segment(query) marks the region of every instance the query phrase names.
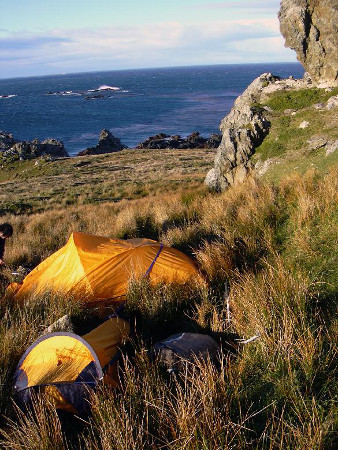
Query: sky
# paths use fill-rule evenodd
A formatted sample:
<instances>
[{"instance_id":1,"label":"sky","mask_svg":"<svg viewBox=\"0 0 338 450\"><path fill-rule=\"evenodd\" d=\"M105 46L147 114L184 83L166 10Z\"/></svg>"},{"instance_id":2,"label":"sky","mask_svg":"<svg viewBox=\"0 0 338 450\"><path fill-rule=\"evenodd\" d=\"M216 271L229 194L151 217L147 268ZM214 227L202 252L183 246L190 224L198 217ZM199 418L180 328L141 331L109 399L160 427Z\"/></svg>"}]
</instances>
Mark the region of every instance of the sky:
<instances>
[{"instance_id":1,"label":"sky","mask_svg":"<svg viewBox=\"0 0 338 450\"><path fill-rule=\"evenodd\" d=\"M280 0L72 0L0 0L0 78L5 78L65 73L140 68L200 65L272 62L296 62L296 56L294 52L284 47L284 40L279 31L278 13Z\"/></svg>"}]
</instances>

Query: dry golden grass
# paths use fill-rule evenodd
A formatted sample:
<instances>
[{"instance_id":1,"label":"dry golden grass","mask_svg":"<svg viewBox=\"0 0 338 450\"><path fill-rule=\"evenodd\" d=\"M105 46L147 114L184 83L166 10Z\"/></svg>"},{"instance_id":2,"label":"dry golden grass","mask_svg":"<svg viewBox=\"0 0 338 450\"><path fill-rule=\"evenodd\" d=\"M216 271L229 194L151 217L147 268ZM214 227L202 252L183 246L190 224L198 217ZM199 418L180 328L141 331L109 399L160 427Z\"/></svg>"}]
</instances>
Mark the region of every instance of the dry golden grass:
<instances>
[{"instance_id":1,"label":"dry golden grass","mask_svg":"<svg viewBox=\"0 0 338 450\"><path fill-rule=\"evenodd\" d=\"M337 312L335 300L337 295L337 168L323 176L311 171L304 176L294 174L276 187L251 179L219 196L191 189L179 190L140 199L75 206L28 215L4 216L14 225L15 235L6 247L7 272L2 272L3 285L11 279L10 270L20 265L34 265L64 244L71 231L75 230L115 237L150 237L173 245L197 258L209 283L208 288L169 286L150 287L147 283L131 283L126 310L136 324L137 333L131 354L126 356L121 374L122 388L114 392L103 386L93 396L93 414L87 423L74 421L71 431L45 404L38 404L35 421L31 416L16 416L8 406L11 393L10 378L22 352L41 332L44 327L66 312L77 314L66 301L48 296L24 307L6 304L2 306L0 368L2 391L0 398L3 411L9 419L2 418L2 445L6 448L23 448L24 435L32 430L26 448L37 448L138 449L160 448L171 449L218 449L251 448L277 449L334 448L337 411L335 406L337 341ZM198 361L181 374L170 377L162 368L148 360L147 351L153 342L180 331L204 332L221 340L223 348L220 368ZM234 340L259 336L246 345ZM224 294L226 284L230 287L229 300ZM233 353L227 353L228 344L233 346Z\"/></svg>"},{"instance_id":2,"label":"dry golden grass","mask_svg":"<svg viewBox=\"0 0 338 450\"><path fill-rule=\"evenodd\" d=\"M0 169L0 209L9 212L19 213L43 211L49 209L63 209L70 205L91 204L106 201L116 202L125 199L141 198L146 196L182 189L199 187L204 178L206 170L212 163L215 154L213 150L193 149L191 150L126 150L112 154L59 159L52 161L42 159L18 162L7 165Z\"/></svg>"}]
</instances>

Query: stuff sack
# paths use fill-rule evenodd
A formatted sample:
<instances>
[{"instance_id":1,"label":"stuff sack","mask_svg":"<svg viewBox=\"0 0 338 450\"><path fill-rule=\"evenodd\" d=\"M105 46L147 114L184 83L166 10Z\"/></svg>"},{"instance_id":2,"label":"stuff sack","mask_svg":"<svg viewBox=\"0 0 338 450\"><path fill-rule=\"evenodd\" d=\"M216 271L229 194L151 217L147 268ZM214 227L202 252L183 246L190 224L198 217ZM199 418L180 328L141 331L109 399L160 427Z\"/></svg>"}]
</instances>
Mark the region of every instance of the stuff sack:
<instances>
[{"instance_id":1,"label":"stuff sack","mask_svg":"<svg viewBox=\"0 0 338 450\"><path fill-rule=\"evenodd\" d=\"M216 341L208 335L193 333L184 333L184 332L169 336L168 338L154 344L152 351L152 358L166 366L169 372L178 372L184 367L186 362L194 363L197 360L201 360L206 361L210 359L211 362L217 365L218 363L220 348Z\"/></svg>"}]
</instances>

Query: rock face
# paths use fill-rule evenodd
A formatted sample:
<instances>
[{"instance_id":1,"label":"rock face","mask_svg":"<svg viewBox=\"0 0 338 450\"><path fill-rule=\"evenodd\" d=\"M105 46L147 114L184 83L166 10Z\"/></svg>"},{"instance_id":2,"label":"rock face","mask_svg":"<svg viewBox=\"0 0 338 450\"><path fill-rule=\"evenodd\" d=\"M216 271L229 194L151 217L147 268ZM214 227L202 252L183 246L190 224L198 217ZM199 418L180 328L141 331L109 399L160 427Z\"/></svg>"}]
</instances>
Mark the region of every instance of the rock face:
<instances>
[{"instance_id":1,"label":"rock face","mask_svg":"<svg viewBox=\"0 0 338 450\"><path fill-rule=\"evenodd\" d=\"M109 130L103 129L100 134L99 141L95 147L91 147L79 152L77 156L94 155L109 153L120 151L128 147L121 143L120 139L113 136Z\"/></svg>"},{"instance_id":2,"label":"rock face","mask_svg":"<svg viewBox=\"0 0 338 450\"><path fill-rule=\"evenodd\" d=\"M296 89L312 87L316 85L329 88L338 85L338 0L281 0L281 6L279 14L280 28L286 40L286 45L296 51L298 58L307 72L303 80L295 80L291 77L285 80L281 80L270 74L264 74L257 78L236 101L229 115L221 121L222 140L217 152L214 168L210 170L206 177L205 182L211 190L222 191L234 184L242 182L253 167L250 157L269 132L270 124L266 117L264 109L258 105L268 95L279 89ZM335 108L338 100L335 96L325 105L319 104L314 107L318 109L324 108L331 109ZM335 142L331 142L328 148L329 154L335 151ZM300 128L307 128L309 123L305 121L300 124ZM268 166L267 161L260 170L265 171ZM284 114L297 114L292 109Z\"/></svg>"},{"instance_id":3,"label":"rock face","mask_svg":"<svg viewBox=\"0 0 338 450\"><path fill-rule=\"evenodd\" d=\"M264 111L258 104L263 90L276 82L280 78L274 76L270 73L266 73L254 80L242 95L237 98L233 107L228 116L223 119L220 127L223 135L222 140L217 152L215 160L215 167L208 172L205 182L210 189L217 191L223 191L231 185L239 183L244 180L251 168L250 156L253 154L255 148L261 143L268 132L270 127L270 122L265 118Z\"/></svg>"},{"instance_id":4,"label":"rock face","mask_svg":"<svg viewBox=\"0 0 338 450\"><path fill-rule=\"evenodd\" d=\"M286 46L296 51L298 59L305 69L310 75L314 82L319 83L327 83L331 85L338 85L338 5L337 0L282 0L279 15L281 33L285 36Z\"/></svg>"},{"instance_id":5,"label":"rock face","mask_svg":"<svg viewBox=\"0 0 338 450\"><path fill-rule=\"evenodd\" d=\"M23 160L35 158L46 155L53 157L67 157L69 156L62 142L54 139L47 139L41 142L37 139L30 141L18 141L14 139L12 135L8 133L0 132L0 145L1 155L6 158Z\"/></svg>"},{"instance_id":6,"label":"rock face","mask_svg":"<svg viewBox=\"0 0 338 450\"><path fill-rule=\"evenodd\" d=\"M221 135L217 134L212 134L209 139L203 138L199 132L194 132L186 138L182 138L180 135L176 135L172 136L162 133L150 137L145 141L138 144L136 148L143 149L181 149L204 148L217 148L221 141Z\"/></svg>"}]
</instances>

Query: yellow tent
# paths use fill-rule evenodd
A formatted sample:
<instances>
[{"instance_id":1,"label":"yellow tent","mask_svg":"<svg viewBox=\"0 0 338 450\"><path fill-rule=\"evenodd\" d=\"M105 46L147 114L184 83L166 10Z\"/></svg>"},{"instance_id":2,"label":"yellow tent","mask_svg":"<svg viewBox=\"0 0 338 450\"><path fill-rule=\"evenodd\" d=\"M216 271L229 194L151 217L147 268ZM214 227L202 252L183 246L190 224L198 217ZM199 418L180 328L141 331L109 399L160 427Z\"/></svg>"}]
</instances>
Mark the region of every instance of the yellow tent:
<instances>
[{"instance_id":1,"label":"yellow tent","mask_svg":"<svg viewBox=\"0 0 338 450\"><path fill-rule=\"evenodd\" d=\"M130 327L128 322L118 317L113 317L108 320L87 334L81 337L73 333L63 332L50 333L41 337L31 345L21 358L14 376L14 388L17 400L22 406L30 404L33 393L43 393L52 401L56 408L65 410L69 412L82 414L88 410L90 388L94 389L100 381L114 387L118 385L117 368L117 362L119 354L119 347L129 335Z\"/></svg>"},{"instance_id":2,"label":"yellow tent","mask_svg":"<svg viewBox=\"0 0 338 450\"><path fill-rule=\"evenodd\" d=\"M130 279L140 279L147 275L152 283L165 282L171 282L184 283L193 278L202 281L196 265L190 258L181 252L152 240L143 239L118 240L75 232L70 237L66 245L41 263L25 278L13 297L20 301L32 295L42 294L47 291L61 292L72 296L85 302L88 307L124 300Z\"/></svg>"}]
</instances>

